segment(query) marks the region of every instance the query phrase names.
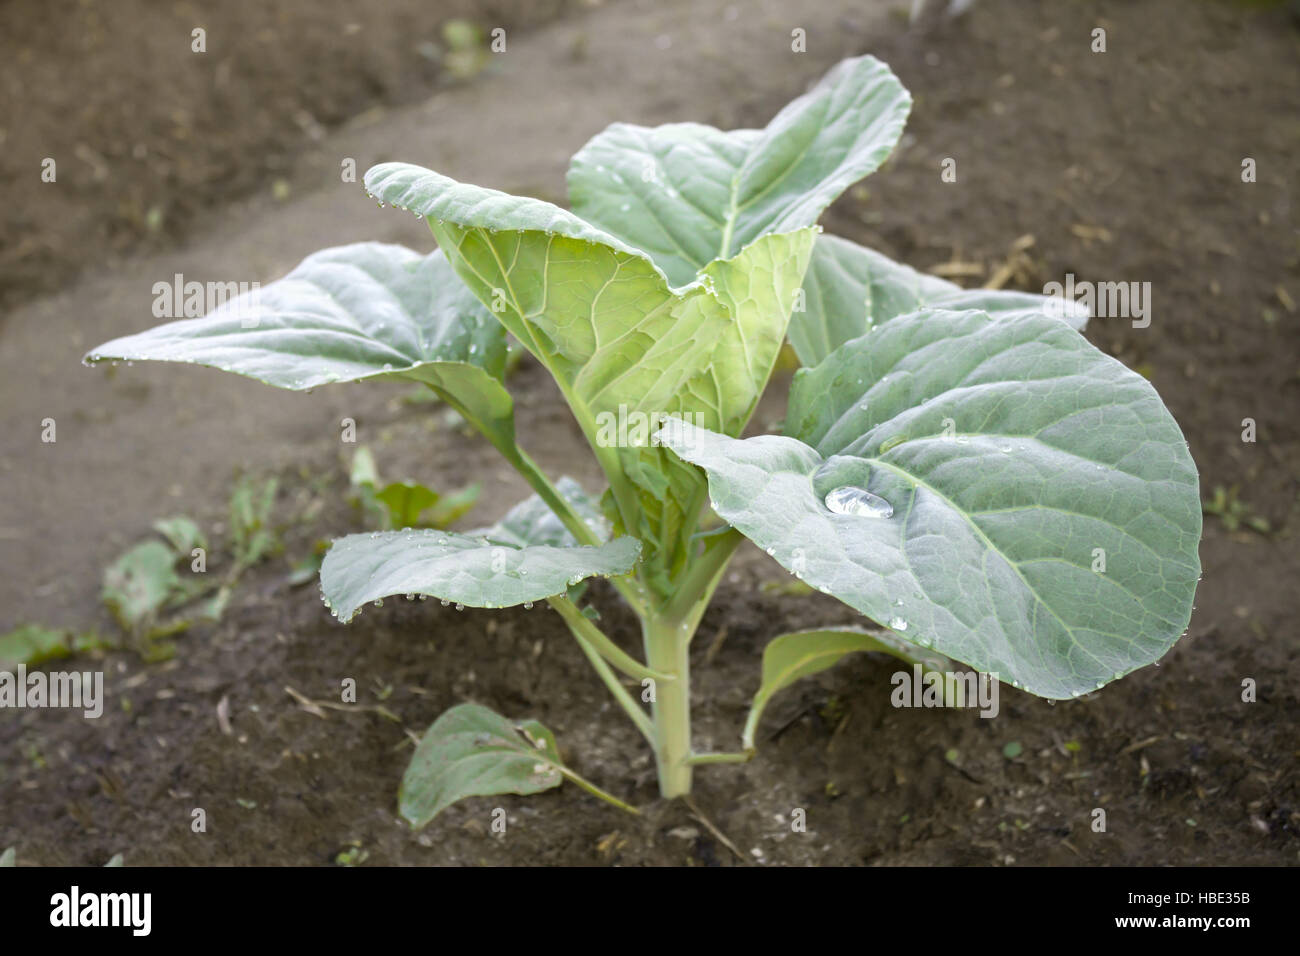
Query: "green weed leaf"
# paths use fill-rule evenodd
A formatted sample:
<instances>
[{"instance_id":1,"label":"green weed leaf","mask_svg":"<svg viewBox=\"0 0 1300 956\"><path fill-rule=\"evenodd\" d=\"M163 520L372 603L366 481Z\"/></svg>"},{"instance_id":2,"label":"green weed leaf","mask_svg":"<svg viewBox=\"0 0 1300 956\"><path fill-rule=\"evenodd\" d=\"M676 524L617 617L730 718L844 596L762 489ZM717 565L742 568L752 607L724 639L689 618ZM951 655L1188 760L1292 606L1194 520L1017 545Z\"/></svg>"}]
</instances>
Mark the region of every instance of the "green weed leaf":
<instances>
[{"instance_id":1,"label":"green weed leaf","mask_svg":"<svg viewBox=\"0 0 1300 956\"><path fill-rule=\"evenodd\" d=\"M130 634L139 634L157 618L158 613L182 587L175 569L176 553L171 547L157 540L149 540L132 547L106 568L103 578L102 597L124 631Z\"/></svg>"}]
</instances>

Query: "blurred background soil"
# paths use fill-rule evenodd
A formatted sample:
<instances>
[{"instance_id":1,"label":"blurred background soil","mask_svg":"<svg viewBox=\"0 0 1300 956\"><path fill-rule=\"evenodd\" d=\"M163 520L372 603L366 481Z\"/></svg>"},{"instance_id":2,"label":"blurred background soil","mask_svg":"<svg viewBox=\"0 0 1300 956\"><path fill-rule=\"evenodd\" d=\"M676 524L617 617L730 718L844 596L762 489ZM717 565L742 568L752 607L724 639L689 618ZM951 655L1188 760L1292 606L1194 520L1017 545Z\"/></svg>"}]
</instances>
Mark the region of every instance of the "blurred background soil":
<instances>
[{"instance_id":1,"label":"blurred background soil","mask_svg":"<svg viewBox=\"0 0 1300 956\"><path fill-rule=\"evenodd\" d=\"M1286 5L1172 0L980 1L956 19L935 11L912 24L900 2L722 2L259 4L27 3L0 4L0 278L0 435L0 632L25 622L112 631L98 597L102 569L162 516L188 512L220 538L231 483L239 474L276 475L282 554L245 575L224 618L179 638L174 659L150 665L126 650L103 655L110 708L95 722L61 710L0 713L0 849L16 844L20 862L210 864L423 863L442 864L1294 864L1299 860L1297 578L1300 243L1295 213L1300 151L1300 30ZM179 272L196 279L271 281L316 248L369 238L432 247L414 217L377 210L358 184L340 182L340 163L409 159L472 182L561 202L567 157L609 122L701 121L725 128L759 126L842 57L869 52L889 62L916 99L907 134L891 162L827 211L826 228L962 282L1039 290L1051 279L1152 282L1152 325L1096 318L1087 337L1152 380L1185 431L1209 500L1220 487L1229 517L1206 514L1202 582L1189 634L1159 663L1083 699L1053 704L1004 688L1000 717L889 707L891 662L860 656L787 691L769 707L755 762L698 771L695 807L657 802L651 759L550 611L490 613L392 601L342 628L325 613L312 586L291 587L289 567L319 540L362 527L346 497L351 446L339 444L339 419L350 416L384 472L447 490L481 479L485 494L462 528L492 521L527 492L487 448L401 389L338 387L296 396L198 368L79 368L80 355L101 340L150 326L151 284ZM466 800L416 835L397 820L394 796L415 732L466 698L551 726L576 769L648 812L634 819L570 787L531 797ZM851 620L835 600L788 594L789 577L755 548L742 550L693 646L697 746L734 747L767 641L783 631ZM547 469L596 487L598 475L551 382L527 361L513 378L522 442ZM441 23L458 16L509 30L506 55L453 58ZM314 712L291 694L332 701L350 676L367 710ZM633 649L634 621L597 587L607 630ZM756 431L783 417L783 376L756 415ZM486 827L496 805L510 814L504 838ZM190 29L206 26L208 54L190 53ZM44 156L58 157L58 183L39 182ZM38 441L44 417L58 420L57 444ZM192 808L208 810L208 833L190 831ZM790 52L792 28L807 30L807 53ZM791 832L792 809L807 810L808 833ZM940 180L943 159L957 159L957 183ZM1243 418L1257 421L1258 442L1242 443ZM1107 30L1107 53L1089 49L1096 27ZM1092 831L1093 809L1107 810L1107 833ZM1257 182L1240 179L1245 157L1257 160ZM1258 702L1242 702L1244 679L1258 683Z\"/></svg>"},{"instance_id":2,"label":"blurred background soil","mask_svg":"<svg viewBox=\"0 0 1300 956\"><path fill-rule=\"evenodd\" d=\"M369 0L364 4L333 0L315 2L114 0L7 0L0 9L0 184L7 200L0 212L0 307L58 288L81 269L127 253L168 248L200 226L211 209L281 182L298 154L321 140L326 130L359 114L423 100L436 86L462 81L477 72L479 58L454 48L443 26L466 18L506 30L506 41L585 4L582 0ZM55 159L58 188L41 188L40 171L45 158ZM205 52L194 51L196 29L202 29Z\"/></svg>"}]
</instances>

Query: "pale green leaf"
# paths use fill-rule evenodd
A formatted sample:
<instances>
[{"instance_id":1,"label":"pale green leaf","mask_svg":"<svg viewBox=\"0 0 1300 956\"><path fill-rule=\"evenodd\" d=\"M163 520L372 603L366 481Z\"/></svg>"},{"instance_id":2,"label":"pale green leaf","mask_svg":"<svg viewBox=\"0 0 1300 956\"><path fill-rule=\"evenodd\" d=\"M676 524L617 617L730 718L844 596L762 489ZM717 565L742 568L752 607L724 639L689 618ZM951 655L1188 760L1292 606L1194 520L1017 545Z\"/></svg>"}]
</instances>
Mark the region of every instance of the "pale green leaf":
<instances>
[{"instance_id":1,"label":"pale green leaf","mask_svg":"<svg viewBox=\"0 0 1300 956\"><path fill-rule=\"evenodd\" d=\"M183 319L103 344L88 355L88 361L141 360L188 362L236 372L285 389L303 390L330 383L388 376L424 381L420 368L432 363L451 362L473 364L499 379L505 362L505 340L501 328L465 288L440 253L423 256L401 246L367 242L328 249L313 254L280 280L226 301L204 317Z\"/></svg>"},{"instance_id":2,"label":"pale green leaf","mask_svg":"<svg viewBox=\"0 0 1300 956\"><path fill-rule=\"evenodd\" d=\"M179 556L189 558L195 548L208 548L205 536L193 520L185 516L177 516L166 519L160 519L154 522L153 528L166 538Z\"/></svg>"},{"instance_id":3,"label":"pale green leaf","mask_svg":"<svg viewBox=\"0 0 1300 956\"><path fill-rule=\"evenodd\" d=\"M412 527L418 524L421 513L439 501L439 496L427 487L414 482L395 482L389 484L376 494L375 498L387 508L391 527L397 529Z\"/></svg>"},{"instance_id":4,"label":"pale green leaf","mask_svg":"<svg viewBox=\"0 0 1300 956\"><path fill-rule=\"evenodd\" d=\"M87 355L87 362L156 360L198 364L241 374L281 388L303 390L331 383L371 379L418 382L433 388L512 460L516 459L512 401L501 382L506 358L505 331L459 280L441 252L423 256L401 246L369 242L328 249L311 255L282 279L225 302L203 318L184 319L105 343Z\"/></svg>"},{"instance_id":5,"label":"pale green leaf","mask_svg":"<svg viewBox=\"0 0 1300 956\"><path fill-rule=\"evenodd\" d=\"M597 547L559 547L540 545L518 548L492 542L486 538L429 529L408 529L400 531L356 534L336 540L323 561L320 574L322 597L338 619L346 624L363 605L395 595L425 595L470 607L497 608L535 602L564 593L569 586L592 576L618 576L632 572L641 548L637 539L622 536Z\"/></svg>"},{"instance_id":6,"label":"pale green leaf","mask_svg":"<svg viewBox=\"0 0 1300 956\"><path fill-rule=\"evenodd\" d=\"M260 482L245 476L236 485L231 494L229 520L231 544L237 566L242 569L256 564L278 547L278 538L270 520L279 481L273 477Z\"/></svg>"},{"instance_id":7,"label":"pale green leaf","mask_svg":"<svg viewBox=\"0 0 1300 956\"><path fill-rule=\"evenodd\" d=\"M426 217L437 240L463 280L554 376L609 478L623 530L642 538L658 563L677 567L684 559L685 543L704 494L699 474L650 444L652 428L665 416L687 414L702 425L730 434L740 433L770 375L816 235L812 229L758 239L732 259L707 264L699 281L673 290L661 272L642 253L551 204L461 183L419 167L389 162L368 171L366 187L382 200ZM618 422L640 417L646 427L619 432Z\"/></svg>"},{"instance_id":8,"label":"pale green leaf","mask_svg":"<svg viewBox=\"0 0 1300 956\"><path fill-rule=\"evenodd\" d=\"M718 514L804 580L895 631L898 636L1049 698L1080 695L1162 657L1187 627L1200 568L1197 550L1201 528L1197 473L1179 429L1148 382L1098 350L1059 320L1037 314L997 320L978 312L927 311L892 319L795 376L785 434L741 441L670 421L661 434L667 445L708 472L711 497ZM844 488L866 493L891 516L872 516L870 508L827 507L829 493Z\"/></svg>"},{"instance_id":9,"label":"pale green leaf","mask_svg":"<svg viewBox=\"0 0 1300 956\"><path fill-rule=\"evenodd\" d=\"M62 629L56 629L34 624L26 624L18 627L0 636L0 669L15 667L19 664L30 666L42 664L51 660L66 658L75 653L88 650L112 649L113 645L92 631L77 633Z\"/></svg>"},{"instance_id":10,"label":"pale green leaf","mask_svg":"<svg viewBox=\"0 0 1300 956\"><path fill-rule=\"evenodd\" d=\"M886 631L847 628L819 629L795 632L779 636L768 643L763 652L761 685L754 698L744 732L743 743L747 750L755 746L754 737L766 705L776 693L800 679L830 668L847 654L858 652L882 652L910 663L919 663L927 671L943 671L951 669L952 662L941 656L908 644Z\"/></svg>"},{"instance_id":11,"label":"pale green leaf","mask_svg":"<svg viewBox=\"0 0 1300 956\"><path fill-rule=\"evenodd\" d=\"M367 446L359 446L355 451L350 471L350 484L353 489L367 489L373 492L380 486L380 480L375 460L373 454Z\"/></svg>"},{"instance_id":12,"label":"pale green leaf","mask_svg":"<svg viewBox=\"0 0 1300 956\"><path fill-rule=\"evenodd\" d=\"M421 740L404 775L398 794L399 812L415 828L423 827L450 804L468 797L504 794L533 794L558 787L566 777L553 734L537 721L512 722L480 704L461 704L445 712L430 727Z\"/></svg>"},{"instance_id":13,"label":"pale green leaf","mask_svg":"<svg viewBox=\"0 0 1300 956\"><path fill-rule=\"evenodd\" d=\"M811 91L788 104L763 130L722 131L696 123L678 123L652 128L616 123L597 135L574 156L568 175L569 194L576 214L649 254L675 285L687 284L713 258L729 258L762 235L792 231L815 224L824 209L848 187L877 169L897 144L910 109L911 97L885 65L869 55L838 63Z\"/></svg>"},{"instance_id":14,"label":"pale green leaf","mask_svg":"<svg viewBox=\"0 0 1300 956\"><path fill-rule=\"evenodd\" d=\"M1000 318L1011 318L1030 313L1043 313L1060 317L1076 330L1084 327L1090 314L1085 306L1065 299L1015 291L964 288L938 277L922 273L857 244L835 236L825 235L818 238L804 282L804 309L794 311L787 335L802 365L815 366L839 346L891 318L926 307L959 311L975 309Z\"/></svg>"},{"instance_id":15,"label":"pale green leaf","mask_svg":"<svg viewBox=\"0 0 1300 956\"><path fill-rule=\"evenodd\" d=\"M152 540L140 543L127 551L105 569L103 577L102 598L124 630L134 633L150 622L180 588L180 580L175 569L176 553L160 541Z\"/></svg>"},{"instance_id":16,"label":"pale green leaf","mask_svg":"<svg viewBox=\"0 0 1300 956\"><path fill-rule=\"evenodd\" d=\"M462 488L442 495L432 509L426 524L439 528L446 528L472 510L479 498L482 490L482 485L476 482Z\"/></svg>"}]
</instances>

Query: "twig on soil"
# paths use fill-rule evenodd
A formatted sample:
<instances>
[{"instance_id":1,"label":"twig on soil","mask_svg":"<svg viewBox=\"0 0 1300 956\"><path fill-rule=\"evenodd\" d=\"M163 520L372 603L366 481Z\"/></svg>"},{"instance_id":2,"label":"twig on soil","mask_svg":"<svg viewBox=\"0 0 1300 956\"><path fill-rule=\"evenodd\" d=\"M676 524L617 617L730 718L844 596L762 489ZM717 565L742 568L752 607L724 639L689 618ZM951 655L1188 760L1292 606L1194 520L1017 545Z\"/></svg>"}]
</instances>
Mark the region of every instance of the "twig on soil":
<instances>
[{"instance_id":1,"label":"twig on soil","mask_svg":"<svg viewBox=\"0 0 1300 956\"><path fill-rule=\"evenodd\" d=\"M1109 230L1104 227L1094 226L1082 223L1075 223L1070 226L1071 233L1088 244L1095 240L1107 243L1113 241L1113 236Z\"/></svg>"},{"instance_id":2,"label":"twig on soil","mask_svg":"<svg viewBox=\"0 0 1300 956\"><path fill-rule=\"evenodd\" d=\"M983 286L988 289L1000 289L1013 279L1027 280L1034 264L1026 252L1037 242L1033 234L1023 234L1010 244L1006 258L996 269Z\"/></svg>"},{"instance_id":3,"label":"twig on soil","mask_svg":"<svg viewBox=\"0 0 1300 956\"><path fill-rule=\"evenodd\" d=\"M705 655L705 664L712 664L720 650L728 634L728 626L724 623L719 629L714 639L711 643Z\"/></svg>"},{"instance_id":4,"label":"twig on soil","mask_svg":"<svg viewBox=\"0 0 1300 956\"><path fill-rule=\"evenodd\" d=\"M950 261L932 266L928 271L932 274L946 279L961 278L977 278L985 274L985 267L982 263L970 261L950 260Z\"/></svg>"},{"instance_id":5,"label":"twig on soil","mask_svg":"<svg viewBox=\"0 0 1300 956\"><path fill-rule=\"evenodd\" d=\"M402 719L382 705L343 704L309 699L293 688L286 685L284 689L305 710L323 719L327 716L321 709L322 708L345 712L373 712L386 719L399 724Z\"/></svg>"},{"instance_id":6,"label":"twig on soil","mask_svg":"<svg viewBox=\"0 0 1300 956\"><path fill-rule=\"evenodd\" d=\"M217 720L221 733L227 736L231 736L233 732L229 717L229 708L230 704L228 695L223 695L216 707L216 714Z\"/></svg>"},{"instance_id":7,"label":"twig on soil","mask_svg":"<svg viewBox=\"0 0 1300 956\"><path fill-rule=\"evenodd\" d=\"M421 739L417 733L409 728L403 728L403 732L404 736L391 749L392 752L397 752L409 745L419 746Z\"/></svg>"},{"instance_id":8,"label":"twig on soil","mask_svg":"<svg viewBox=\"0 0 1300 956\"><path fill-rule=\"evenodd\" d=\"M1119 752L1118 756L1124 756L1146 748L1158 742L1163 739L1163 735L1156 735L1131 744Z\"/></svg>"},{"instance_id":9,"label":"twig on soil","mask_svg":"<svg viewBox=\"0 0 1300 956\"><path fill-rule=\"evenodd\" d=\"M286 685L284 689L299 705L304 710L322 719L326 719L327 715L318 705L291 687Z\"/></svg>"}]
</instances>

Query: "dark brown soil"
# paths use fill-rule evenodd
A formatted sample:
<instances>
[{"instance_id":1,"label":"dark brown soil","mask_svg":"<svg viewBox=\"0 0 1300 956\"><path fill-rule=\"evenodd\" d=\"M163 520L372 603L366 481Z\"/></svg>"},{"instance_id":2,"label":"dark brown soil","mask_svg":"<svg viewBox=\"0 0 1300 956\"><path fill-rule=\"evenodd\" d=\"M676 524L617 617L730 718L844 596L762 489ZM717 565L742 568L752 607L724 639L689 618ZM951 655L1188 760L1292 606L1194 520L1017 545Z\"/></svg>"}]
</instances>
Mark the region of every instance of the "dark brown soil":
<instances>
[{"instance_id":1,"label":"dark brown soil","mask_svg":"<svg viewBox=\"0 0 1300 956\"><path fill-rule=\"evenodd\" d=\"M1022 235L1035 237L1013 264L1014 285L1038 289L1050 278L1152 282L1152 325L1140 331L1122 319L1096 319L1088 337L1150 377L1185 430L1208 492L1231 484L1272 532L1235 531L1207 516L1201 590L1189 633L1162 662L1083 699L1053 704L1004 688L1000 717L889 706L891 661L861 656L787 691L770 706L754 763L699 770L694 805L753 864L1294 864L1300 851L1297 776L1297 551L1300 250L1294 214L1300 135L1300 34L1283 10L1188 2L1037 4L982 0L964 17L908 30L905 18L826 3L794 18L779 2L728 20L725 3L606 6L519 42L523 87L492 80L428 109L453 130L463 114L504 116L491 151L363 126L356 136L489 185L557 196L564 159L609 118L757 126L840 56L869 51L888 61L917 99L905 145L891 165L830 210L826 227L926 269L956 260L981 264L971 283L987 282ZM289 589L285 557L249 574L221 625L183 637L174 661L152 666L125 652L105 658L110 708L98 722L57 711L0 714L0 848L16 843L22 863L98 863L121 851L129 864L324 864L358 844L371 864L735 864L740 862L687 804L658 802L650 757L551 611L478 612L392 600L343 629L325 614L312 587ZM84 343L40 336L96 297L107 303L84 337L150 324L110 276L20 312L0 342L37 351L37 360L4 354L0 409L17 438L0 458L5 491L0 520L0 628L33 619L66 626L107 625L96 607L97 571L159 516L184 509L212 527L237 468L280 473L286 557L301 556L317 538L354 530L336 421L352 413L386 471L450 489L477 477L490 489L469 524L495 518L525 492L482 441L468 441L395 392L344 388L291 397L194 369L121 369L107 378L74 367ZM646 810L635 819L568 786L542 795L465 800L418 834L397 820L394 795L415 731L467 698L550 726L576 770ZM734 748L768 639L784 631L849 620L837 601L765 591L789 576L751 547L737 557L694 645L696 746ZM318 233L337 193L282 213L296 225L290 240L236 214L176 260L222 261L235 235L261 236L243 260L283 271L303 251L366 234L428 245L411 224L368 219L338 235ZM597 481L550 381L528 364L514 377L523 441L549 471ZM368 711L309 714L284 689L331 701L351 676L365 705L382 702L401 724ZM632 649L635 627L607 589L596 589L607 629ZM806 60L786 54L790 28L806 23L813 42ZM34 444L44 409L61 420L58 448ZM784 382L775 382L756 424L782 417ZM1107 29L1108 53L1089 52L1090 30ZM1258 183L1240 182L1242 157L1257 159ZM510 816L504 837L488 830L496 806ZM1259 442L1241 442L1242 418L1258 420ZM958 183L940 181L944 157L957 158ZM190 832L193 808L207 810L207 833ZM1241 702L1242 679L1258 682L1258 703ZM232 733L223 734L215 711L227 697ZM793 809L807 810L808 833L791 832ZM1107 833L1091 831L1094 808L1107 811ZM528 104L549 90L568 105ZM168 258L131 275L167 274Z\"/></svg>"},{"instance_id":2,"label":"dark brown soil","mask_svg":"<svg viewBox=\"0 0 1300 956\"><path fill-rule=\"evenodd\" d=\"M0 6L0 94L7 105L0 126L0 185L7 199L0 216L0 307L61 287L83 267L131 252L168 247L200 225L210 209L285 179L297 153L331 127L362 112L420 100L437 84L455 81L443 64L449 51L440 27L455 17L506 29L508 37L578 6L577 0L370 0L363 7L341 0L292 3L228 0L218 3L115 0L111 3L64 0L12 0ZM41 177L45 159L54 159L56 179L48 184ZM195 28L206 30L203 53L193 50Z\"/></svg>"}]
</instances>

